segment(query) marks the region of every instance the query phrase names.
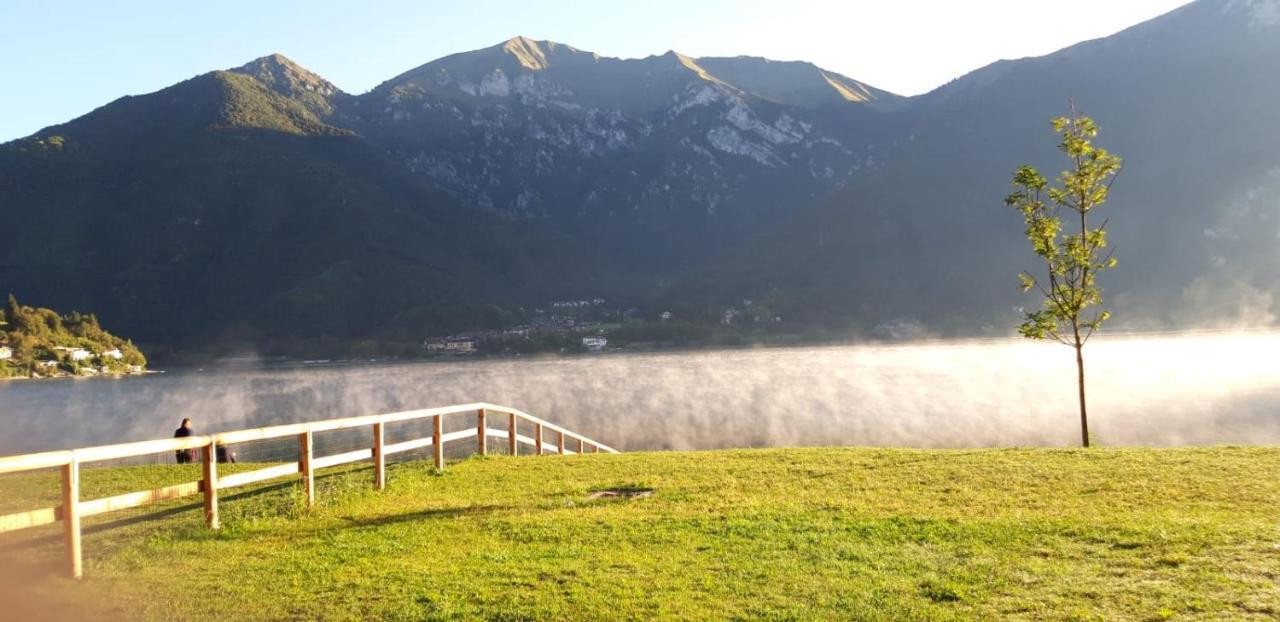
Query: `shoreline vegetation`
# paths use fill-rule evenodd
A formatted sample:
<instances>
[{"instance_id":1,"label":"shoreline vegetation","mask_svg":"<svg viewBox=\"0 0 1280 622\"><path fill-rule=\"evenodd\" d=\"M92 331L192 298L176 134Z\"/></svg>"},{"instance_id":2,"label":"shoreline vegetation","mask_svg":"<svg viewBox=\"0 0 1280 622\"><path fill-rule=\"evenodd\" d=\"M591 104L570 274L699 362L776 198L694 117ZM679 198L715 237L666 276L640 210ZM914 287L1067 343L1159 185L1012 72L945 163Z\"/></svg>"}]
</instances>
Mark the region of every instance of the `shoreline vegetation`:
<instances>
[{"instance_id":1,"label":"shoreline vegetation","mask_svg":"<svg viewBox=\"0 0 1280 622\"><path fill-rule=\"evenodd\" d=\"M51 309L21 305L11 293L4 309L0 311L0 379L31 379L139 375L147 372L147 358L130 340L115 336L103 329L95 315L76 312L61 314Z\"/></svg>"}]
</instances>

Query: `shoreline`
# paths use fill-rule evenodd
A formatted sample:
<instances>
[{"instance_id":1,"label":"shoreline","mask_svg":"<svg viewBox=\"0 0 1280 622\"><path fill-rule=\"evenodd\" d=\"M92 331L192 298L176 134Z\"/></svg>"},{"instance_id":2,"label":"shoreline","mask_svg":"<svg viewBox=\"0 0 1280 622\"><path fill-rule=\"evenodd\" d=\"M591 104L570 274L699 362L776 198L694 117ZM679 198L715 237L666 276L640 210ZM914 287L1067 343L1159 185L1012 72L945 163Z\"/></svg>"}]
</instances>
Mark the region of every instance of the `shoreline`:
<instances>
[{"instance_id":1,"label":"shoreline","mask_svg":"<svg viewBox=\"0 0 1280 622\"><path fill-rule=\"evenodd\" d=\"M128 372L107 374L81 375L63 374L52 376L13 376L0 378L0 382L11 381L21 381L23 380L32 381L69 380L86 379L121 379L129 377L142 377L154 374L165 374L166 370L145 370L141 372Z\"/></svg>"},{"instance_id":2,"label":"shoreline","mask_svg":"<svg viewBox=\"0 0 1280 622\"><path fill-rule=\"evenodd\" d=\"M1029 341L1017 334L945 337L924 337L912 339L880 339L858 338L795 340L725 344L685 344L665 346L608 348L601 351L545 351L525 353L514 352L404 356L333 358L293 358L281 355L268 357L236 356L178 361L164 366L172 371L244 369L317 368L336 366L369 365L408 363L453 363L473 361L488 361L568 359L583 357L634 354L674 354L718 351L777 350L833 347L918 347L1009 342L1024 343ZM1097 338L1112 340L1159 337L1185 337L1246 334L1268 334L1280 332L1280 327L1262 326L1258 327L1143 331L1131 330L1100 333ZM143 373L165 373L148 370Z\"/></svg>"}]
</instances>

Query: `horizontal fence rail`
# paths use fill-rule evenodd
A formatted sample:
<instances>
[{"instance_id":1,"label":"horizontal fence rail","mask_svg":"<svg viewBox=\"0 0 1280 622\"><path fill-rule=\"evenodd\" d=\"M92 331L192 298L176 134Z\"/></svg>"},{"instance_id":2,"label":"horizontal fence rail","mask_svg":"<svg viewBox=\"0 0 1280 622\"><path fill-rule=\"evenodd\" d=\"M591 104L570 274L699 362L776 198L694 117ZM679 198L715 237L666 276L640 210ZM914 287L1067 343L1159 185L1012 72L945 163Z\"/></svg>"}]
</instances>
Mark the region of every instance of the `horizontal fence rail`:
<instances>
[{"instance_id":1,"label":"horizontal fence rail","mask_svg":"<svg viewBox=\"0 0 1280 622\"><path fill-rule=\"evenodd\" d=\"M0 457L0 475L54 468L61 469L61 505L0 515L0 534L63 521L68 573L76 579L83 575L80 518L201 494L204 502L204 519L210 528L219 529L218 493L225 490L300 473L307 506L315 505L315 470L368 460L374 465L374 487L380 490L386 486L385 457L431 447L435 468L444 469L444 445L476 438L476 453L486 455L490 438L506 440L509 455L517 455L520 443L533 448L534 455L551 454L620 453L615 449L514 408L486 403L469 404L240 430L208 435L147 441L5 457ZM202 479L89 500L80 499L80 466L87 463L198 449L202 468ZM218 449L241 443L292 437L298 440L299 460L219 477ZM315 456L315 433L364 427L370 427L369 447L325 456ZM432 419L431 435L389 444L383 443L386 424ZM471 413L476 416L476 425L459 431L443 433L444 418ZM519 420L533 425L532 436L520 435ZM498 417L505 418L505 430L488 426ZM554 435L554 444L548 447L547 434Z\"/></svg>"}]
</instances>

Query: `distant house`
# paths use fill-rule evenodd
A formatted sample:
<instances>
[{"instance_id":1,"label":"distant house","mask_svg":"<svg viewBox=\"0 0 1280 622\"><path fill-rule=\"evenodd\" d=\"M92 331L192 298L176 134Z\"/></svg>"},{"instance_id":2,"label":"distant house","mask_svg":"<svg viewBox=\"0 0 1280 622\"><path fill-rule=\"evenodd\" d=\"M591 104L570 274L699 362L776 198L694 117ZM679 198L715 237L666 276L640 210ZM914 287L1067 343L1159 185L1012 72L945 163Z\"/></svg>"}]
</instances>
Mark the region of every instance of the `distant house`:
<instances>
[{"instance_id":1,"label":"distant house","mask_svg":"<svg viewBox=\"0 0 1280 622\"><path fill-rule=\"evenodd\" d=\"M476 350L474 341L470 339L460 339L447 342L445 350L448 352L458 354L465 354L474 353Z\"/></svg>"},{"instance_id":2,"label":"distant house","mask_svg":"<svg viewBox=\"0 0 1280 622\"><path fill-rule=\"evenodd\" d=\"M107 358L118 360L122 359L123 355L121 351L117 348L113 348L103 352L101 356Z\"/></svg>"},{"instance_id":3,"label":"distant house","mask_svg":"<svg viewBox=\"0 0 1280 622\"><path fill-rule=\"evenodd\" d=\"M469 337L453 336L455 337L426 339L424 342L424 348L429 352L440 352L450 354L468 354L476 352L476 339Z\"/></svg>"},{"instance_id":4,"label":"distant house","mask_svg":"<svg viewBox=\"0 0 1280 622\"><path fill-rule=\"evenodd\" d=\"M57 360L42 360L37 363L38 366L44 368L56 368L59 364Z\"/></svg>"},{"instance_id":5,"label":"distant house","mask_svg":"<svg viewBox=\"0 0 1280 622\"><path fill-rule=\"evenodd\" d=\"M602 336L588 336L581 339L582 345L589 350L594 351L601 351L608 345L608 341L606 337Z\"/></svg>"},{"instance_id":6,"label":"distant house","mask_svg":"<svg viewBox=\"0 0 1280 622\"><path fill-rule=\"evenodd\" d=\"M7 360L13 358L13 351L11 347L7 346L0 346L0 360Z\"/></svg>"},{"instance_id":7,"label":"distant house","mask_svg":"<svg viewBox=\"0 0 1280 622\"><path fill-rule=\"evenodd\" d=\"M92 354L88 351L82 348L69 347L65 346L56 346L51 349L56 352L63 352L73 361L79 361L86 360L92 357Z\"/></svg>"}]
</instances>

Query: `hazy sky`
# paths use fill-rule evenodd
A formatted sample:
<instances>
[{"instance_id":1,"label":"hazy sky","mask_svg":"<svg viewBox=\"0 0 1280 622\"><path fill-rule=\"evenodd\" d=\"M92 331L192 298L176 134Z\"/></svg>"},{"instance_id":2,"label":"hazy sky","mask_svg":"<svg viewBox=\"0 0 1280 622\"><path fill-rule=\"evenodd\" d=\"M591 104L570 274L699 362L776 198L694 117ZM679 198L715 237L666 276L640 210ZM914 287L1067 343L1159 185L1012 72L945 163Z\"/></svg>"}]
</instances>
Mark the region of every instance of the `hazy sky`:
<instances>
[{"instance_id":1,"label":"hazy sky","mask_svg":"<svg viewBox=\"0 0 1280 622\"><path fill-rule=\"evenodd\" d=\"M1 0L0 17L0 142L73 118L123 95L146 93L212 69L236 66L272 52L281 52L349 92L360 93L401 72L447 54L489 46L516 35L553 40L609 56L641 57L673 49L692 56L752 55L784 60L806 60L882 88L906 95L919 94L994 60L1044 54L1079 41L1107 35L1185 4L1187 0L876 0L706 0L582 1L550 0L442 1L220 0L216 2L65 0Z\"/></svg>"}]
</instances>

